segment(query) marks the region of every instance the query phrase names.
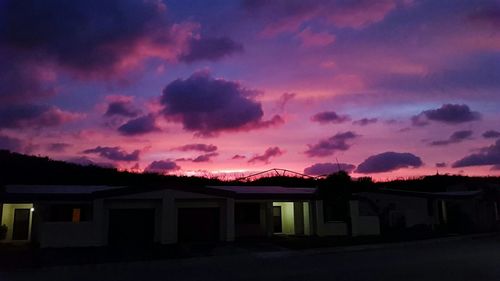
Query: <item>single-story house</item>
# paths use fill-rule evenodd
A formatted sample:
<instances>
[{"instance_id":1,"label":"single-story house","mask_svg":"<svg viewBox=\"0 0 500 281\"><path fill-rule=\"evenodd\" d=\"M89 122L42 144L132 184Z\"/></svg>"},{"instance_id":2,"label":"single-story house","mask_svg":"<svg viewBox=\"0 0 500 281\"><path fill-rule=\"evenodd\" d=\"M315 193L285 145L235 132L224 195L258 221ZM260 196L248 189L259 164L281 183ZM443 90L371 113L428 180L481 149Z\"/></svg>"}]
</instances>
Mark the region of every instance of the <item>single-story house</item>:
<instances>
[{"instance_id":1,"label":"single-story house","mask_svg":"<svg viewBox=\"0 0 500 281\"><path fill-rule=\"evenodd\" d=\"M360 208L362 213L371 215L378 214L383 231L399 230L418 227L426 227L433 230L439 229L451 232L467 232L488 231L495 230L499 220L498 206L496 202L496 198L490 198L490 200L485 200L484 191L480 190L471 190L436 192L424 192L389 189L383 189L373 190L375 191L357 193L357 197L362 207Z\"/></svg>"},{"instance_id":2,"label":"single-story house","mask_svg":"<svg viewBox=\"0 0 500 281\"><path fill-rule=\"evenodd\" d=\"M316 188L294 188L274 186L216 186L196 187L160 186L138 187L93 186L21 185L6 185L0 189L0 225L7 225L7 232L3 242L33 242L42 247L78 247L150 244L154 243L167 244L210 241L232 241L247 237L281 235L376 235L380 233L378 216L361 214L358 200L352 200L350 204L351 222L335 221L335 217L325 211L333 208L324 208L323 201L318 197Z\"/></svg>"}]
</instances>

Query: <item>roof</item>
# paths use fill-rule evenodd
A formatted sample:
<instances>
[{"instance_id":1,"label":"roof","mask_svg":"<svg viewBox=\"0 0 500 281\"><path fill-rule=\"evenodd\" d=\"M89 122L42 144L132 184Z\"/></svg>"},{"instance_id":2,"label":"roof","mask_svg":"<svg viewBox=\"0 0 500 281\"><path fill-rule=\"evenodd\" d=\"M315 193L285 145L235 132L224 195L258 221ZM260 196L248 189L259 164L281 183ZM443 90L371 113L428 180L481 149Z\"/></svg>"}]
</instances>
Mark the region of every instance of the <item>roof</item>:
<instances>
[{"instance_id":1,"label":"roof","mask_svg":"<svg viewBox=\"0 0 500 281\"><path fill-rule=\"evenodd\" d=\"M390 189L382 188L384 189L379 189L371 191L363 192L364 193L377 193L394 195L398 196L417 197L421 198L438 199L466 199L476 197L483 193L481 190L467 191L439 192L426 192L412 191L404 190Z\"/></svg>"},{"instance_id":2,"label":"roof","mask_svg":"<svg viewBox=\"0 0 500 281\"><path fill-rule=\"evenodd\" d=\"M95 192L102 191L110 190L120 188L126 188L123 186L106 186L102 185L96 186L74 185L7 185L4 192L12 194L91 194Z\"/></svg>"},{"instance_id":3,"label":"roof","mask_svg":"<svg viewBox=\"0 0 500 281\"><path fill-rule=\"evenodd\" d=\"M128 188L124 186L84 185L6 185L0 191L0 196L10 201L43 200L90 200L100 193L109 191L122 190Z\"/></svg>"},{"instance_id":4,"label":"roof","mask_svg":"<svg viewBox=\"0 0 500 281\"><path fill-rule=\"evenodd\" d=\"M103 198L115 196L135 194L168 189L229 198L242 199L275 199L280 200L303 199L309 199L314 197L316 193L316 188L296 188L276 186L197 186L167 186L163 185L147 186L119 186L91 185L87 186L83 185L7 185L0 189L0 198L14 202L38 200L91 200L97 198Z\"/></svg>"},{"instance_id":5,"label":"roof","mask_svg":"<svg viewBox=\"0 0 500 281\"><path fill-rule=\"evenodd\" d=\"M316 188L302 187L294 187L272 186L207 186L207 188L212 189L230 192L234 198L239 199L280 199L284 200L289 199L309 199L315 197L317 189Z\"/></svg>"}]
</instances>

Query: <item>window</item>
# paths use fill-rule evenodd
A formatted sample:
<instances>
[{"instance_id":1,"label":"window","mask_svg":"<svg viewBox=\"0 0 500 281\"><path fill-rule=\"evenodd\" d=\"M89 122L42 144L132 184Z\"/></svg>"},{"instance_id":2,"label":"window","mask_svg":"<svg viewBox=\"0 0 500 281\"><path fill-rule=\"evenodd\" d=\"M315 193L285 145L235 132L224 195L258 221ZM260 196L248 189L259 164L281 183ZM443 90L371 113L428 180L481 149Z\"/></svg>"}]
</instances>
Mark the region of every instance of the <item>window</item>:
<instances>
[{"instance_id":1,"label":"window","mask_svg":"<svg viewBox=\"0 0 500 281\"><path fill-rule=\"evenodd\" d=\"M82 221L90 221L92 214L92 209L90 204L55 204L49 206L48 211L48 216L46 217L46 221L55 222L69 222L78 223Z\"/></svg>"},{"instance_id":2,"label":"window","mask_svg":"<svg viewBox=\"0 0 500 281\"><path fill-rule=\"evenodd\" d=\"M235 223L238 224L260 224L260 204L258 203L237 203L235 206Z\"/></svg>"},{"instance_id":3,"label":"window","mask_svg":"<svg viewBox=\"0 0 500 281\"><path fill-rule=\"evenodd\" d=\"M329 201L325 200L323 204L324 221L327 222L340 221L344 221L348 220L349 216L349 206L348 202L336 201Z\"/></svg>"},{"instance_id":4,"label":"window","mask_svg":"<svg viewBox=\"0 0 500 281\"><path fill-rule=\"evenodd\" d=\"M359 210L359 215L362 216L378 216L378 215L373 206L368 202L363 200L359 200L358 202Z\"/></svg>"}]
</instances>

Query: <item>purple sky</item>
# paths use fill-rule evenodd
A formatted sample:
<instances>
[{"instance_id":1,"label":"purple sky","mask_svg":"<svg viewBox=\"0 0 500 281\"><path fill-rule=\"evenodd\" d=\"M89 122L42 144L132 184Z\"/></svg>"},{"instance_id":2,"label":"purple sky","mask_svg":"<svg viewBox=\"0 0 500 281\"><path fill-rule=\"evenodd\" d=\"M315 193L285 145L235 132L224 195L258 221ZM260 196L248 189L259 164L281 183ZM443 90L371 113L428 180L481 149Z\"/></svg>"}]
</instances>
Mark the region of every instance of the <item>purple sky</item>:
<instances>
[{"instance_id":1,"label":"purple sky","mask_svg":"<svg viewBox=\"0 0 500 281\"><path fill-rule=\"evenodd\" d=\"M314 174L323 174L345 168L355 176L370 176L381 180L440 172L473 175L500 175L500 2L492 0L379 0L314 0L170 1L152 0L68 1L62 0L28 1L0 0L0 148L86 164L91 163L136 171L151 171L177 174L244 173L276 167Z\"/></svg>"}]
</instances>

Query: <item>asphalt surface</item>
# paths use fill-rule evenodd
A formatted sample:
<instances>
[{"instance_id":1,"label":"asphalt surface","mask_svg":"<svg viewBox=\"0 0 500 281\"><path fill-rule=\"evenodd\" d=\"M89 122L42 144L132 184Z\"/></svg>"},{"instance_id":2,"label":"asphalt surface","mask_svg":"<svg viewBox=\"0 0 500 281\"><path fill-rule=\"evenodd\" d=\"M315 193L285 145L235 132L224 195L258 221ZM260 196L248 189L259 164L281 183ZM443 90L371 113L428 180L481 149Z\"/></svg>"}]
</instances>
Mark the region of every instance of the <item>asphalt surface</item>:
<instances>
[{"instance_id":1,"label":"asphalt surface","mask_svg":"<svg viewBox=\"0 0 500 281\"><path fill-rule=\"evenodd\" d=\"M143 281L152 280L260 280L334 280L338 281L349 280L381 280L388 281L417 280L466 281L477 280L500 280L500 235L487 237L439 240L372 247L359 247L336 249L325 249L301 251L288 251L259 253L161 261L101 264L45 268L35 270L4 273L0 272L0 280L135 280Z\"/></svg>"}]
</instances>

